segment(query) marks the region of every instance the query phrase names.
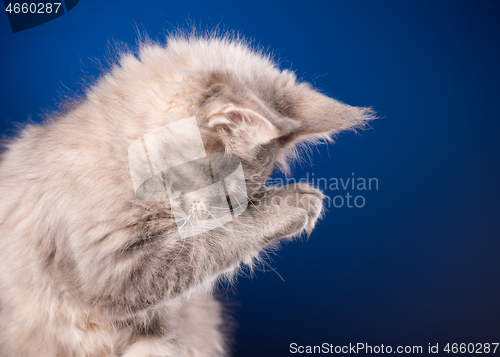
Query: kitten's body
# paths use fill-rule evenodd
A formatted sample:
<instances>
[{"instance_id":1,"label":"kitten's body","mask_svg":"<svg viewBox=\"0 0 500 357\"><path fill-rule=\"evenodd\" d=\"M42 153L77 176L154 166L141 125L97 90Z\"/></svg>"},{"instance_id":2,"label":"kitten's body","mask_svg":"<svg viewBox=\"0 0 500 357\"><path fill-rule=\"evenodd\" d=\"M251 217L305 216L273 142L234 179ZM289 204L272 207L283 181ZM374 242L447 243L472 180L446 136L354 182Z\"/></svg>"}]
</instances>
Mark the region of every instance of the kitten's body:
<instances>
[{"instance_id":1,"label":"kitten's body","mask_svg":"<svg viewBox=\"0 0 500 357\"><path fill-rule=\"evenodd\" d=\"M322 210L322 193L308 185L260 188L278 161L282 161L299 141L354 127L370 116L369 110L348 106L321 95L305 84L297 84L293 73L278 70L272 62L237 40L210 38L171 38L167 47L151 44L142 45L138 58L131 54L123 55L117 65L86 93L86 98L72 109L49 120L43 125L29 125L4 153L0 166L0 355L5 357L24 356L218 356L226 353L220 307L210 294L218 278L233 273L242 262L249 263L277 238L296 236L312 229ZM240 158L247 180L247 193L253 200L244 213L223 226L205 233L181 239L168 202L150 202L138 199L132 186L127 152L134 140L159 127L193 115L197 118L206 153L230 153ZM284 198L278 204L268 205L258 198ZM195 196L188 205L198 202L194 210L203 210Z\"/></svg>"}]
</instances>

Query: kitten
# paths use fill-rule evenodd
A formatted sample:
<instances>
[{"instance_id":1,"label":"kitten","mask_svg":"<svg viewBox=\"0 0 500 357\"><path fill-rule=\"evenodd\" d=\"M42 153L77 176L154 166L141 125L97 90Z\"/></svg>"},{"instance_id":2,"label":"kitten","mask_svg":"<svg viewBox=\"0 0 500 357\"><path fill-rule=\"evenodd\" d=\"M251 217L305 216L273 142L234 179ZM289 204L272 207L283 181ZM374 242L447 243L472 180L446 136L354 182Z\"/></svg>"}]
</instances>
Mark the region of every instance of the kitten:
<instances>
[{"instance_id":1,"label":"kitten","mask_svg":"<svg viewBox=\"0 0 500 357\"><path fill-rule=\"evenodd\" d=\"M322 211L322 192L306 184L277 187L264 185L277 164L284 169L297 144L328 137L333 133L358 127L373 117L371 109L348 106L317 92L308 84L297 80L293 72L279 69L269 56L231 36L203 36L170 36L166 46L145 40L136 54L122 53L118 62L92 86L78 103L40 125L29 125L7 145L0 164L0 355L5 357L22 356L221 356L227 354L221 306L211 295L217 281L234 273L242 263L252 264L262 250L273 246L280 238L293 237L312 230ZM145 178L139 187L134 181L134 142L148 143L145 135L188 118L194 118L209 165L186 161L189 168L158 171L156 181L171 197L158 198ZM192 128L174 135L180 149L156 146L157 154L189 158L189 147L195 147ZM222 209L227 222L207 228L195 222L213 222L214 207ZM228 170L217 170L217 157L234 162ZM203 229L182 234L182 221ZM223 178L226 186L218 193L213 189ZM155 175L151 154L147 162L152 168L147 180ZM190 190L190 178L201 185ZM241 173L245 178L238 180L231 172ZM203 192L203 184L212 187ZM173 171L170 179L164 174Z\"/></svg>"}]
</instances>

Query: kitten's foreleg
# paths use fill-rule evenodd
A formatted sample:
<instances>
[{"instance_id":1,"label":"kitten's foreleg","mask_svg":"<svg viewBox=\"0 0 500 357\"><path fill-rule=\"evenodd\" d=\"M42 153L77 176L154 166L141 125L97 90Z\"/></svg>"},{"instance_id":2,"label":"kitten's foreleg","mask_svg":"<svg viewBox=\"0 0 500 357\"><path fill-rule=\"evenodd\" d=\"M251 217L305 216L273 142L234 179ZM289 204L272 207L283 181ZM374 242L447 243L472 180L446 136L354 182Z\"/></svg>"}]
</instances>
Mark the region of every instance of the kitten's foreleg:
<instances>
[{"instance_id":1,"label":"kitten's foreleg","mask_svg":"<svg viewBox=\"0 0 500 357\"><path fill-rule=\"evenodd\" d=\"M179 252L175 253L177 258L172 260L173 252L159 254L158 258L166 263L161 270L161 274L157 271L148 271L144 276L145 280L137 281L133 288L145 291L152 286L162 286L167 289L162 293L164 298L172 298L208 280L212 280L222 273L238 266L241 262L248 261L258 255L260 251L276 239L295 236L305 231L309 233L313 228L323 209L322 200L324 196L320 191L306 184L298 184L279 187L272 187L259 191L243 214L224 226L200 236L186 238L184 248ZM147 356L162 356L162 351L166 352L175 347L161 333L155 338L151 336L144 339L140 338L131 346L126 356L135 355L139 352L150 351ZM220 349L214 347L212 356L218 356L222 353ZM155 278L148 282L147 277Z\"/></svg>"},{"instance_id":2,"label":"kitten's foreleg","mask_svg":"<svg viewBox=\"0 0 500 357\"><path fill-rule=\"evenodd\" d=\"M223 226L202 234L183 239L177 234L170 233L150 246L145 246L129 254L136 254L129 258L132 265L128 268L130 275L119 274L110 277L109 283L104 285L105 291L99 293L96 284L91 289L100 296L94 299L94 307L100 305L107 311L119 316L134 314L159 302L180 296L192 288L215 281L217 277L236 268L243 262L249 262L275 239L295 236L305 231L310 232L321 214L323 194L318 190L306 184L302 184L266 188L258 192L242 214Z\"/></svg>"}]
</instances>

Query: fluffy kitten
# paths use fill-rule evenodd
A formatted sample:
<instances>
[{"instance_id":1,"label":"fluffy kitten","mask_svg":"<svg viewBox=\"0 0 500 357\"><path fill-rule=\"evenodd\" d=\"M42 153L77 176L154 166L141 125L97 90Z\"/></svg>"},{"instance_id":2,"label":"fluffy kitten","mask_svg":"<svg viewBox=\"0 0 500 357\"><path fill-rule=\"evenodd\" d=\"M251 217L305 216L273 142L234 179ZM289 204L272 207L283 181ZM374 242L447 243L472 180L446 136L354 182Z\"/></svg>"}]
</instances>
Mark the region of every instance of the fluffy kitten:
<instances>
[{"instance_id":1,"label":"fluffy kitten","mask_svg":"<svg viewBox=\"0 0 500 357\"><path fill-rule=\"evenodd\" d=\"M284 166L298 143L328 136L339 131L358 127L372 116L370 109L348 106L315 91L309 84L297 81L293 72L280 69L268 56L237 39L218 36L172 36L165 45L149 42L142 43L137 54L122 53L118 62L93 85L79 102L62 113L55 114L42 125L28 125L19 136L8 144L0 163L0 354L4 357L94 356L219 356L227 354L220 306L211 295L215 283L222 277L227 277L243 263L251 264L261 251L281 238L297 236L312 230L322 211L322 192L307 185L268 187L262 186L278 162ZM132 144L149 132L188 117L195 117L207 155L223 154L238 158L244 173L247 199L246 209L223 225L201 233L181 238L169 200L149 200L139 197L133 185L128 152ZM192 217L207 219L211 199L187 193L178 203ZM190 145L187 132L176 137L184 145ZM201 177L194 165L187 177Z\"/></svg>"}]
</instances>

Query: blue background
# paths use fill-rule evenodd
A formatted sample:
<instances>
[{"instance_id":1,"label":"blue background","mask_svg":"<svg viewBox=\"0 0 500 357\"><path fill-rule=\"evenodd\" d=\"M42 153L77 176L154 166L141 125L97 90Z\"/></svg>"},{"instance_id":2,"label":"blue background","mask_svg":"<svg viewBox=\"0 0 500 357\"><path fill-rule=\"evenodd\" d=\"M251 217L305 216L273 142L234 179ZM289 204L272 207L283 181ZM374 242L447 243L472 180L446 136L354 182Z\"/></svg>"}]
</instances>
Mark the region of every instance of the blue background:
<instances>
[{"instance_id":1,"label":"blue background","mask_svg":"<svg viewBox=\"0 0 500 357\"><path fill-rule=\"evenodd\" d=\"M106 56L108 43L115 40L135 44L136 26L153 37L162 37L165 30L196 24L208 29L223 24L276 51L286 67L297 70L298 75L330 95L352 105L373 106L381 118L373 122L369 131L340 134L335 145L317 147L311 154L313 166L306 164L294 171L295 177L353 177L378 178L379 190L349 192L353 195L363 194L367 202L363 208L331 207L308 241L290 243L274 255L268 266L220 294L238 325L233 346L234 356L288 356L290 343L312 345L327 342L336 345L364 342L374 345L423 345L452 342L500 342L500 214L499 65L500 25L497 1L337 1L323 2L221 1L216 4L204 1L81 1L70 13L48 23L13 35L5 13L0 14L0 126L2 135L12 135L15 122L40 121L39 114L56 107L60 96L80 90L76 82L90 74L98 74L95 63ZM347 191L325 191L331 198Z\"/></svg>"}]
</instances>

